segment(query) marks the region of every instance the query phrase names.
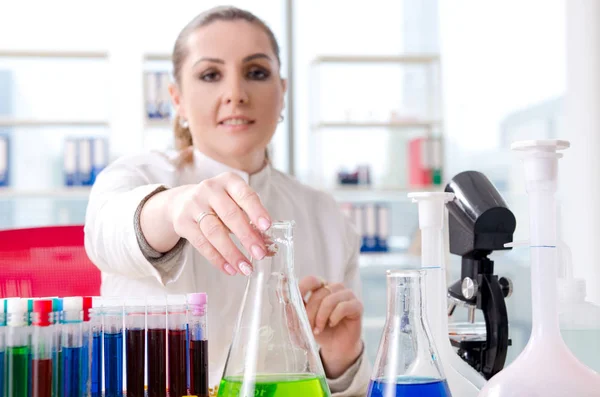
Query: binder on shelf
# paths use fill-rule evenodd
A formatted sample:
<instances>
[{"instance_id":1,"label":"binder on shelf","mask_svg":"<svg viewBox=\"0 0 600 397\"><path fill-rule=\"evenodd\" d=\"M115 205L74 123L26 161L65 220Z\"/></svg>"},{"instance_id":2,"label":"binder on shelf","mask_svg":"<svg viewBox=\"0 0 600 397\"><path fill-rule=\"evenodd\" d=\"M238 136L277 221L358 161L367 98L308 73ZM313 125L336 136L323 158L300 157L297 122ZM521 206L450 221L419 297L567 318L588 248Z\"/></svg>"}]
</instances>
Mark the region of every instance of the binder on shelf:
<instances>
[{"instance_id":1,"label":"binder on shelf","mask_svg":"<svg viewBox=\"0 0 600 397\"><path fill-rule=\"evenodd\" d=\"M171 102L168 90L170 82L170 76L168 72L145 72L145 97L146 117L149 119L169 119L171 116Z\"/></svg>"},{"instance_id":2,"label":"binder on shelf","mask_svg":"<svg viewBox=\"0 0 600 397\"><path fill-rule=\"evenodd\" d=\"M159 117L163 119L169 119L171 116L171 102L169 93L168 89L170 82L170 77L169 73L165 72L157 73L157 80L159 81L158 90L158 107Z\"/></svg>"},{"instance_id":3,"label":"binder on shelf","mask_svg":"<svg viewBox=\"0 0 600 397\"><path fill-rule=\"evenodd\" d=\"M78 149L76 140L71 138L67 138L64 143L63 160L63 164L64 182L65 186L74 186L78 185L77 178L77 151Z\"/></svg>"},{"instance_id":4,"label":"binder on shelf","mask_svg":"<svg viewBox=\"0 0 600 397\"><path fill-rule=\"evenodd\" d=\"M388 242L389 234L389 209L387 205L383 204L377 204L377 251L382 252L388 252L389 250Z\"/></svg>"},{"instance_id":5,"label":"binder on shelf","mask_svg":"<svg viewBox=\"0 0 600 397\"><path fill-rule=\"evenodd\" d=\"M10 153L9 136L6 134L0 134L0 187L4 187L9 186L10 164Z\"/></svg>"},{"instance_id":6,"label":"binder on shelf","mask_svg":"<svg viewBox=\"0 0 600 397\"><path fill-rule=\"evenodd\" d=\"M146 114L147 118L152 119L159 117L158 108L158 87L157 89L158 84L155 72L146 72L145 77L146 87L145 94Z\"/></svg>"},{"instance_id":7,"label":"binder on shelf","mask_svg":"<svg viewBox=\"0 0 600 397\"><path fill-rule=\"evenodd\" d=\"M432 180L432 184L438 186L442 184L443 174L442 176L443 160L442 141L438 138L430 138L431 150L431 166Z\"/></svg>"},{"instance_id":8,"label":"binder on shelf","mask_svg":"<svg viewBox=\"0 0 600 397\"><path fill-rule=\"evenodd\" d=\"M364 240L365 244L365 252L377 252L377 227L376 206L373 204L366 204L365 207L365 236Z\"/></svg>"},{"instance_id":9,"label":"binder on shelf","mask_svg":"<svg viewBox=\"0 0 600 397\"><path fill-rule=\"evenodd\" d=\"M431 152L429 147L428 138L419 137L414 139L409 142L409 184L414 187L428 186L432 184L431 159Z\"/></svg>"},{"instance_id":10,"label":"binder on shelf","mask_svg":"<svg viewBox=\"0 0 600 397\"><path fill-rule=\"evenodd\" d=\"M364 211L362 205L356 205L353 209L353 214L354 224L357 232L360 237L361 235L361 245L360 252L364 252L366 245L365 246L364 223Z\"/></svg>"},{"instance_id":11,"label":"binder on shelf","mask_svg":"<svg viewBox=\"0 0 600 397\"><path fill-rule=\"evenodd\" d=\"M108 142L106 138L94 138L92 142L92 184L94 183L98 175L108 164L109 159L108 156Z\"/></svg>"},{"instance_id":12,"label":"binder on shelf","mask_svg":"<svg viewBox=\"0 0 600 397\"><path fill-rule=\"evenodd\" d=\"M84 186L90 186L93 184L92 171L92 140L88 138L78 139L77 168L77 178L79 185Z\"/></svg>"},{"instance_id":13,"label":"binder on shelf","mask_svg":"<svg viewBox=\"0 0 600 397\"><path fill-rule=\"evenodd\" d=\"M109 159L108 150L108 142L106 138L98 137L88 137L84 138L66 138L64 145L63 162L64 186L92 186L98 175L108 164Z\"/></svg>"}]
</instances>

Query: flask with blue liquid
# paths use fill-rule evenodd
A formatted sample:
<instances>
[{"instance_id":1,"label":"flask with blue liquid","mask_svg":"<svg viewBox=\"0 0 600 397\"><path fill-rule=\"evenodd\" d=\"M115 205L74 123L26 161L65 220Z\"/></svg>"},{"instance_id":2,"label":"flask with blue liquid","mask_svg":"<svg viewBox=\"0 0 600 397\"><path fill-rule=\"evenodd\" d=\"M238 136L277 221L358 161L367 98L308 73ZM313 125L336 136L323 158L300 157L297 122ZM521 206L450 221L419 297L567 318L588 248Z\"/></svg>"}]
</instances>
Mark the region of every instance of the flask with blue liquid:
<instances>
[{"instance_id":1,"label":"flask with blue liquid","mask_svg":"<svg viewBox=\"0 0 600 397\"><path fill-rule=\"evenodd\" d=\"M429 326L424 308L425 304L422 294L427 270L419 270L387 271L387 309L386 320L367 397L452 397L449 390Z\"/></svg>"}]
</instances>

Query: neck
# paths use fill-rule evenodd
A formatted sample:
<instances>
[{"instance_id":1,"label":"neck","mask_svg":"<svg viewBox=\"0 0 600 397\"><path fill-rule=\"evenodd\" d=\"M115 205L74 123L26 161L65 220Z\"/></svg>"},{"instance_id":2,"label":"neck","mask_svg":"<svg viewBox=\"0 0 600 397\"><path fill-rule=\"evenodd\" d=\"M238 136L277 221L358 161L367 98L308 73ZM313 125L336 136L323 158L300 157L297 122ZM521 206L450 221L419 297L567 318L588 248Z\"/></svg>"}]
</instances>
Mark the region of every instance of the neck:
<instances>
[{"instance_id":1,"label":"neck","mask_svg":"<svg viewBox=\"0 0 600 397\"><path fill-rule=\"evenodd\" d=\"M230 167L249 174L251 175L257 173L263 169L267 163L266 152L264 148L257 150L241 156L224 156L208 149L208 148L196 146L199 151L217 161Z\"/></svg>"}]
</instances>

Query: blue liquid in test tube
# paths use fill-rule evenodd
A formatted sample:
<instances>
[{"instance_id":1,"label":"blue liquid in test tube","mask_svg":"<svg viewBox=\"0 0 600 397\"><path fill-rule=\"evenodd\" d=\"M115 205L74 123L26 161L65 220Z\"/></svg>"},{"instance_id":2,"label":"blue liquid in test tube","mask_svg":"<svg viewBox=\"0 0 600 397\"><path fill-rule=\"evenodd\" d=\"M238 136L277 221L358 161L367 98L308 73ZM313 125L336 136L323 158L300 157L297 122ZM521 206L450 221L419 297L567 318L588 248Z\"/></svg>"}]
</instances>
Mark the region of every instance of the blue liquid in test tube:
<instances>
[{"instance_id":1,"label":"blue liquid in test tube","mask_svg":"<svg viewBox=\"0 0 600 397\"><path fill-rule=\"evenodd\" d=\"M104 397L122 397L123 391L123 320L124 308L122 300L118 298L107 298L103 301L104 343Z\"/></svg>"},{"instance_id":2,"label":"blue liquid in test tube","mask_svg":"<svg viewBox=\"0 0 600 397\"><path fill-rule=\"evenodd\" d=\"M105 397L121 397L122 395L123 375L123 336L121 332L117 333L112 333L104 332L104 339L105 371Z\"/></svg>"}]
</instances>

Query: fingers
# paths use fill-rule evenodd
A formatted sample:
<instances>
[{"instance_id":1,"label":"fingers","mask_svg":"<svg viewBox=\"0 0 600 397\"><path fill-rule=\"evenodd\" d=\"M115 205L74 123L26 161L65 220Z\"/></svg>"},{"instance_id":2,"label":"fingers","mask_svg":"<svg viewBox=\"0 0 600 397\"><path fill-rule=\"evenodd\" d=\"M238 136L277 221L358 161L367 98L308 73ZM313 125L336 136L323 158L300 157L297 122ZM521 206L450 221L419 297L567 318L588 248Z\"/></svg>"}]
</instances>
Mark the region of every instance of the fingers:
<instances>
[{"instance_id":1,"label":"fingers","mask_svg":"<svg viewBox=\"0 0 600 397\"><path fill-rule=\"evenodd\" d=\"M323 287L325 283L324 280L314 276L308 276L299 281L299 287L300 293L303 298L310 292Z\"/></svg>"},{"instance_id":2,"label":"fingers","mask_svg":"<svg viewBox=\"0 0 600 397\"><path fill-rule=\"evenodd\" d=\"M232 233L236 235L242 244L246 249L254 258L259 260L264 258L266 251L263 239L259 232L254 229L249 223L245 213L241 209L224 190L216 190L209 200L209 203L224 224Z\"/></svg>"},{"instance_id":3,"label":"fingers","mask_svg":"<svg viewBox=\"0 0 600 397\"><path fill-rule=\"evenodd\" d=\"M334 311L340 304L356 300L354 293L348 289L343 289L327 295L322 301L317 312L315 321L314 332L317 336L326 327L331 316Z\"/></svg>"},{"instance_id":4,"label":"fingers","mask_svg":"<svg viewBox=\"0 0 600 397\"><path fill-rule=\"evenodd\" d=\"M228 194L247 215L254 224L262 231L267 231L271 224L271 220L267 210L264 207L257 193L238 175L234 173L225 173L218 177L223 180L225 189Z\"/></svg>"},{"instance_id":5,"label":"fingers","mask_svg":"<svg viewBox=\"0 0 600 397\"><path fill-rule=\"evenodd\" d=\"M340 302L335 308L329 317L329 326L334 327L338 325L340 321L346 318L353 319L358 319L363 315L364 308L361 302L357 299L355 297L351 300Z\"/></svg>"},{"instance_id":6,"label":"fingers","mask_svg":"<svg viewBox=\"0 0 600 397\"><path fill-rule=\"evenodd\" d=\"M195 249L213 265L229 275L234 275L238 273L225 259L210 242L204 235L194 220L182 226L180 234L190 242Z\"/></svg>"},{"instance_id":7,"label":"fingers","mask_svg":"<svg viewBox=\"0 0 600 397\"><path fill-rule=\"evenodd\" d=\"M313 329L316 329L316 321L317 315L319 311L323 301L329 296L345 289L343 285L339 283L327 285L327 288L323 287L313 291L306 305L307 314L310 324Z\"/></svg>"},{"instance_id":8,"label":"fingers","mask_svg":"<svg viewBox=\"0 0 600 397\"><path fill-rule=\"evenodd\" d=\"M200 227L201 233L205 238L219 253L229 265L238 270L245 275L250 275L252 271L251 265L248 260L237 247L230 236L229 230L221 221L218 216L206 216L200 223Z\"/></svg>"}]
</instances>

